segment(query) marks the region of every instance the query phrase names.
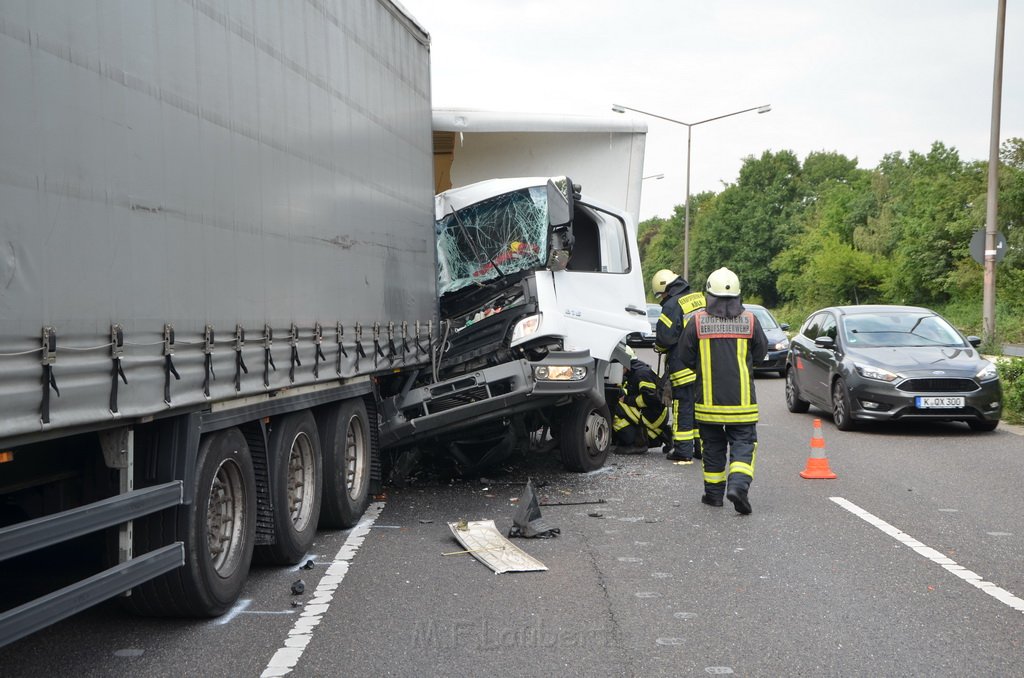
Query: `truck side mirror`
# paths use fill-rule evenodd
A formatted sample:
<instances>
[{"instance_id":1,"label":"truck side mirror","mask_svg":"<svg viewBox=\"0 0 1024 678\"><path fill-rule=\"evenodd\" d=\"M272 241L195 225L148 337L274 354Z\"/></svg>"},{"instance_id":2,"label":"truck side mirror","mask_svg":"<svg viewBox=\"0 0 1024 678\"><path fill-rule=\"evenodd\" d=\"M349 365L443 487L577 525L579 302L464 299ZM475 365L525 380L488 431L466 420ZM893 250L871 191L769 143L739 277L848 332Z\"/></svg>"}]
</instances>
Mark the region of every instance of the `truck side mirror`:
<instances>
[{"instance_id":1,"label":"truck side mirror","mask_svg":"<svg viewBox=\"0 0 1024 678\"><path fill-rule=\"evenodd\" d=\"M548 268L555 271L563 270L567 267L574 240L572 229L572 223L574 210L575 188L569 178L564 176L549 179L546 186L547 196L549 239Z\"/></svg>"}]
</instances>

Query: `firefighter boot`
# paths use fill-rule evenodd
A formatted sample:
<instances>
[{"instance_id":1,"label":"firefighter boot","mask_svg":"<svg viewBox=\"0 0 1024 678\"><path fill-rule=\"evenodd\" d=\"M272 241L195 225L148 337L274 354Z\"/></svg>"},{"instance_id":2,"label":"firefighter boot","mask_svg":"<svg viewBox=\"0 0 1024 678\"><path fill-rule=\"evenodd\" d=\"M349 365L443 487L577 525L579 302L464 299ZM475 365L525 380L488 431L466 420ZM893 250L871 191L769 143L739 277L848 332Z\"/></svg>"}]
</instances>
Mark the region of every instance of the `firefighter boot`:
<instances>
[{"instance_id":1,"label":"firefighter boot","mask_svg":"<svg viewBox=\"0 0 1024 678\"><path fill-rule=\"evenodd\" d=\"M736 511L741 514L748 515L753 511L748 496L747 487L735 486L737 487L730 487L725 497L732 502Z\"/></svg>"}]
</instances>

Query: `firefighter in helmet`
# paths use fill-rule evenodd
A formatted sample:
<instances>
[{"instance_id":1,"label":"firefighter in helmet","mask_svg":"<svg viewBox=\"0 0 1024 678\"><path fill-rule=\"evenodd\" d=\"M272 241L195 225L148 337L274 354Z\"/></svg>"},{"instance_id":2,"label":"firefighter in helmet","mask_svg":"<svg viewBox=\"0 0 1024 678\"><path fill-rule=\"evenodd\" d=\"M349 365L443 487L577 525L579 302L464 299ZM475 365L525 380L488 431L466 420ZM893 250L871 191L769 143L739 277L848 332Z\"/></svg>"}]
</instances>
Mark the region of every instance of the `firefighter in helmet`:
<instances>
[{"instance_id":1,"label":"firefighter in helmet","mask_svg":"<svg viewBox=\"0 0 1024 678\"><path fill-rule=\"evenodd\" d=\"M753 364L764 358L769 344L757 317L743 308L739 278L724 266L710 274L706 283L707 308L697 312L684 330L680 342L680 355L682 363L696 372L696 393L695 416L703 446L703 468L704 492L700 501L711 506L723 506L723 496L730 500L739 513L748 515L752 511L747 492L753 479L757 444L756 425L759 413L753 379Z\"/></svg>"},{"instance_id":2,"label":"firefighter in helmet","mask_svg":"<svg viewBox=\"0 0 1024 678\"><path fill-rule=\"evenodd\" d=\"M672 461L691 463L694 458L701 458L699 435L694 423L694 388L695 372L682 364L677 347L683 329L695 312L706 306L704 296L701 292L691 292L689 282L667 269L661 269L652 278L652 291L661 304L662 311L656 328L655 351L668 356L666 373L671 382L673 418L673 444L666 458Z\"/></svg>"},{"instance_id":3,"label":"firefighter in helmet","mask_svg":"<svg viewBox=\"0 0 1024 678\"><path fill-rule=\"evenodd\" d=\"M657 391L657 376L651 366L638 358L632 348L623 345L622 349L629 359L628 366L624 365L625 375L621 398L614 404L613 423L613 438L619 453L634 454L644 453L651 447L671 441L672 431L667 409L660 400Z\"/></svg>"}]
</instances>

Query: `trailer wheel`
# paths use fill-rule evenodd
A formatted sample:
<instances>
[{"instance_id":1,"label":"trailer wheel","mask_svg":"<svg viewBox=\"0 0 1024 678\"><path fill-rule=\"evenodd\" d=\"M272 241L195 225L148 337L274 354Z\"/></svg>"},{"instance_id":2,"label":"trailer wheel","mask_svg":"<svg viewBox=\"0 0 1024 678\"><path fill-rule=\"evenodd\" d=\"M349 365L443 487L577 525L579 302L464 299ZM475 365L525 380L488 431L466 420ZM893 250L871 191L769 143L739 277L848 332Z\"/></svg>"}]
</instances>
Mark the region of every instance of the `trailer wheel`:
<instances>
[{"instance_id":1,"label":"trailer wheel","mask_svg":"<svg viewBox=\"0 0 1024 678\"><path fill-rule=\"evenodd\" d=\"M275 543L257 546L256 553L259 562L280 565L297 564L307 552L315 539L321 504L322 468L320 440L313 415L308 410L283 416L273 424L269 440L268 457Z\"/></svg>"},{"instance_id":2,"label":"trailer wheel","mask_svg":"<svg viewBox=\"0 0 1024 678\"><path fill-rule=\"evenodd\" d=\"M123 603L128 609L141 614L176 616L217 616L227 611L237 600L247 577L255 543L256 509L255 477L249 447L239 429L231 428L205 435L200 442L197 459L193 503L159 513L147 525L136 527L136 547L140 552L181 539L184 545L185 561L184 566L137 587Z\"/></svg>"},{"instance_id":3,"label":"trailer wheel","mask_svg":"<svg viewBox=\"0 0 1024 678\"><path fill-rule=\"evenodd\" d=\"M324 476L320 525L329 528L349 528L355 525L368 505L372 451L367 411L363 399L354 399L321 409L316 418L322 443Z\"/></svg>"},{"instance_id":4,"label":"trailer wheel","mask_svg":"<svg viewBox=\"0 0 1024 678\"><path fill-rule=\"evenodd\" d=\"M603 467L611 446L611 428L609 411L606 405L598 405L588 398L577 399L569 406L560 426L560 445L562 462L569 471L587 472Z\"/></svg>"}]
</instances>

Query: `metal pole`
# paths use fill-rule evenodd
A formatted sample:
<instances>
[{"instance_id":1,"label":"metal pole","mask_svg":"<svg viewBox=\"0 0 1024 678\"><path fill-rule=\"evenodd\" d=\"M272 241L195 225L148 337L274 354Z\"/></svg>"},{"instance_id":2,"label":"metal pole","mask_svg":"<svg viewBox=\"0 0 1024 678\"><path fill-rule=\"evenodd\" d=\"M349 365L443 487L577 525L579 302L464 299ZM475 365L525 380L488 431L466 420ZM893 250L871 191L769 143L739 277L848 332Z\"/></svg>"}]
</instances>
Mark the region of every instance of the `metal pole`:
<instances>
[{"instance_id":1,"label":"metal pole","mask_svg":"<svg viewBox=\"0 0 1024 678\"><path fill-rule=\"evenodd\" d=\"M984 264L983 321L983 336L985 343L990 344L995 341L996 332L995 313L995 264L998 227L997 219L998 197L999 143L1000 126L1002 71L1006 0L999 0L998 6L990 139L990 155L989 159Z\"/></svg>"},{"instance_id":2,"label":"metal pole","mask_svg":"<svg viewBox=\"0 0 1024 678\"><path fill-rule=\"evenodd\" d=\"M683 273L683 279L689 283L690 279L689 270L690 217L690 181L692 125L687 125L688 134L687 147L686 187L685 210L684 233L684 250Z\"/></svg>"}]
</instances>

